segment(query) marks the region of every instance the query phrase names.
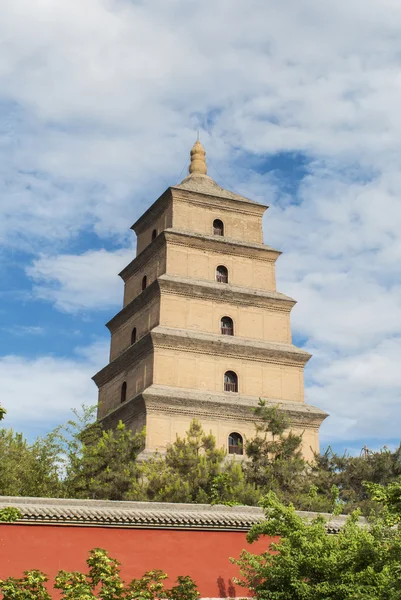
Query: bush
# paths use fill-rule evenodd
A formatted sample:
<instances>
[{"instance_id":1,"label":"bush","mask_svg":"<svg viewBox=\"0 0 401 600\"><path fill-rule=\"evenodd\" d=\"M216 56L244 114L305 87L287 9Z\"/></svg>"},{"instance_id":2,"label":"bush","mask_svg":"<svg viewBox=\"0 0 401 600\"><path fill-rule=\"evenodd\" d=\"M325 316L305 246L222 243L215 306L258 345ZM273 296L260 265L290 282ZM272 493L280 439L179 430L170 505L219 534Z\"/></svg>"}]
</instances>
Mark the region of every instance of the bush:
<instances>
[{"instance_id":1,"label":"bush","mask_svg":"<svg viewBox=\"0 0 401 600\"><path fill-rule=\"evenodd\" d=\"M144 574L142 578L132 580L127 586L120 576L120 570L118 561L110 557L105 550L97 548L92 550L87 561L88 567L88 573L59 571L54 582L54 589L58 590L63 600L159 600L163 599L176 600L198 600L199 596L195 583L189 576L179 576L175 585L170 589L166 589L163 582L168 576L160 570L150 571ZM3 600L52 600L47 585L49 580L45 573L35 570L25 572L23 578L9 578L5 580L0 580L0 590Z\"/></svg>"}]
</instances>

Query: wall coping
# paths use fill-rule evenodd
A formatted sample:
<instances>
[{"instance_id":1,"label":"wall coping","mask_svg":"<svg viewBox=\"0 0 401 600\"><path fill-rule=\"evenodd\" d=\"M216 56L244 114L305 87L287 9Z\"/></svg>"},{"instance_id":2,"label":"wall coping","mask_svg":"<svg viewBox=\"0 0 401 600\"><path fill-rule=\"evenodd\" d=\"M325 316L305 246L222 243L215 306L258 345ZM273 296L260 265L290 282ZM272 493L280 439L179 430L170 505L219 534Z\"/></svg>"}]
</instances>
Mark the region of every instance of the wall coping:
<instances>
[{"instance_id":1,"label":"wall coping","mask_svg":"<svg viewBox=\"0 0 401 600\"><path fill-rule=\"evenodd\" d=\"M18 497L0 496L0 508L13 507L21 511L21 518L10 524L5 523L6 526L18 524L90 526L137 529L163 529L225 531L246 532L253 525L263 519L263 511L260 507L172 503L121 501L89 500ZM322 513L327 519L326 529L330 533L338 533L347 519L346 515L335 516ZM299 515L310 521L318 513L297 511Z\"/></svg>"}]
</instances>

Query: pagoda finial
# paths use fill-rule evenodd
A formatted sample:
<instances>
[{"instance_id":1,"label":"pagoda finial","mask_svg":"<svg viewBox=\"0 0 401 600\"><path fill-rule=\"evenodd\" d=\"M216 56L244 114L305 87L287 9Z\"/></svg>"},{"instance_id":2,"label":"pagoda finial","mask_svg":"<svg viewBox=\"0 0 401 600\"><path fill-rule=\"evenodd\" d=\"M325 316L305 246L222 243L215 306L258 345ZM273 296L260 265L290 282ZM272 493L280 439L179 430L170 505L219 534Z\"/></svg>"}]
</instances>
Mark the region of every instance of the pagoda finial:
<instances>
[{"instance_id":1,"label":"pagoda finial","mask_svg":"<svg viewBox=\"0 0 401 600\"><path fill-rule=\"evenodd\" d=\"M190 152L191 158L191 162L189 168L189 173L192 174L197 173L205 175L207 174L206 153L202 145L198 139L195 143Z\"/></svg>"}]
</instances>

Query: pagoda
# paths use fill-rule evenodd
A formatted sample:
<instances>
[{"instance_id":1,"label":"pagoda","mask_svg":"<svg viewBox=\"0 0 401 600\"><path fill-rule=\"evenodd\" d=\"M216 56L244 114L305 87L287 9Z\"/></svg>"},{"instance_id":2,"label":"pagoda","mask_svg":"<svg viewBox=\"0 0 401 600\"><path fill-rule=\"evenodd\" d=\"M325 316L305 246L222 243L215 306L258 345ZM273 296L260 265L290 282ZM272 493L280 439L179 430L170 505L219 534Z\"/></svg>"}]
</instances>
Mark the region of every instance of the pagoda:
<instances>
[{"instance_id":1,"label":"pagoda","mask_svg":"<svg viewBox=\"0 0 401 600\"><path fill-rule=\"evenodd\" d=\"M124 282L123 308L107 324L111 337L110 362L92 378L99 388L98 419L106 429L115 427L121 419L132 431L146 430L144 455L161 452L179 436L184 436L194 418L200 421L205 432L214 434L218 447L224 447L228 454L242 454L245 439L255 436L255 417L252 410L261 398L289 414L292 430L303 435L303 455L309 460L319 449L319 427L326 413L304 402L304 367L312 355L292 344L290 313L296 301L276 291L275 264L281 253L263 242L262 217L268 207L222 188L207 175L206 153L198 140L191 150L189 174L180 184L169 187L131 227L137 235L136 257L119 273Z\"/></svg>"}]
</instances>

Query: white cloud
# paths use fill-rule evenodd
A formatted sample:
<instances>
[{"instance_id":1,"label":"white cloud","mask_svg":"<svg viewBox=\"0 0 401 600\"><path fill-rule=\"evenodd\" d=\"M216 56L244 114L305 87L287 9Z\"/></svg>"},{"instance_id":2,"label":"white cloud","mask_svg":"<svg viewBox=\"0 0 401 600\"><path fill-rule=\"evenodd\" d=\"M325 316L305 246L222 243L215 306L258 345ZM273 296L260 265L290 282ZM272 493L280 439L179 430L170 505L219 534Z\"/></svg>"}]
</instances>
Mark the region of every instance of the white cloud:
<instances>
[{"instance_id":1,"label":"white cloud","mask_svg":"<svg viewBox=\"0 0 401 600\"><path fill-rule=\"evenodd\" d=\"M127 245L129 225L168 185L177 181L198 124L210 159L228 182L240 192L273 205L266 220L266 241L285 251L277 269L279 288L299 300L293 316L294 328L316 355L308 368L310 399L334 415L322 431L333 438L397 435L393 425L399 417L400 387L398 377L401 329L401 235L401 179L398 160L401 154L400 69L401 43L401 5L398 0L340 0L330 3L314 0L278 2L274 0L205 0L200 3L184 0L133 2L126 0L37 0L3 0L0 6L0 38L4 41L0 55L0 140L0 238L5 245L32 251L37 256L27 274L35 281L34 294L69 313L117 305L123 296L116 274L129 260L129 252L92 251L76 256L67 241L88 230L104 237L118 235L122 245ZM250 156L258 165L279 151L300 152L308 157L307 171L294 198L273 172L263 176L247 168Z\"/></svg>"},{"instance_id":2,"label":"white cloud","mask_svg":"<svg viewBox=\"0 0 401 600\"><path fill-rule=\"evenodd\" d=\"M56 357L51 355L34 358L27 358L20 356L10 355L0 358L0 379L2 383L2 404L7 410L7 416L4 425L18 430L28 432L32 437L45 432L68 419L72 408L79 408L82 404L93 405L97 403L97 388L90 378L107 363L109 345L107 341L99 341L83 349L77 349L76 355L71 358Z\"/></svg>"},{"instance_id":3,"label":"white cloud","mask_svg":"<svg viewBox=\"0 0 401 600\"><path fill-rule=\"evenodd\" d=\"M315 367L310 369L311 379L307 392L310 401L330 411L332 416L322 428L322 438L324 442L346 440L365 440L369 439L388 440L400 440L399 425L401 417L401 378L399 366L401 358L401 336L393 339L386 340L366 350L351 355L347 354L338 355L334 352L327 355L317 354Z\"/></svg>"},{"instance_id":4,"label":"white cloud","mask_svg":"<svg viewBox=\"0 0 401 600\"><path fill-rule=\"evenodd\" d=\"M332 5L315 0L282 4L269 0L206 0L199 4L182 0L135 3L125 0L92 0L82 3L59 0L3 0L0 9L0 37L5 40L0 61L0 87L4 104L2 158L4 215L0 231L5 242L13 245L63 241L88 226L103 234L122 233L152 199L179 175L199 121L208 129L203 138L219 170L233 158L232 145L238 158L243 150L259 155L283 150L303 150L315 157L325 156L344 164L357 160L370 167L396 171L401 125L398 103L401 85L399 71L401 7L397 2L374 0L367 2L340 0ZM231 166L224 168L233 186L240 182ZM210 110L214 115L212 125L206 125Z\"/></svg>"},{"instance_id":5,"label":"white cloud","mask_svg":"<svg viewBox=\"0 0 401 600\"><path fill-rule=\"evenodd\" d=\"M118 277L118 273L135 257L132 248L110 252L105 250L89 251L80 255L69 255L43 256L33 262L33 265L27 268L28 275L34 281L33 294L35 298L51 302L60 310L73 313L81 311L101 309L122 305L123 293L123 283Z\"/></svg>"},{"instance_id":6,"label":"white cloud","mask_svg":"<svg viewBox=\"0 0 401 600\"><path fill-rule=\"evenodd\" d=\"M303 202L297 205L287 205L280 211L273 208L269 223L271 241L286 250L278 263L278 287L298 300L292 320L296 334L307 340L306 346L315 354L307 369L307 400L328 411L331 416L322 426L322 438L325 443L335 440L399 439L398 423L401 418L401 380L399 375L401 359L401 279L399 269L399 241L398 224L401 220L401 208L395 190L381 190L376 183L350 183L348 188L343 184L333 185L333 180L322 179L317 168L312 177L302 184L299 194Z\"/></svg>"}]
</instances>

